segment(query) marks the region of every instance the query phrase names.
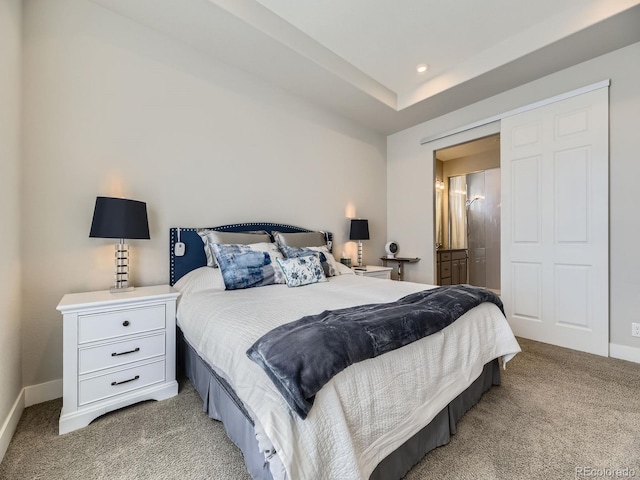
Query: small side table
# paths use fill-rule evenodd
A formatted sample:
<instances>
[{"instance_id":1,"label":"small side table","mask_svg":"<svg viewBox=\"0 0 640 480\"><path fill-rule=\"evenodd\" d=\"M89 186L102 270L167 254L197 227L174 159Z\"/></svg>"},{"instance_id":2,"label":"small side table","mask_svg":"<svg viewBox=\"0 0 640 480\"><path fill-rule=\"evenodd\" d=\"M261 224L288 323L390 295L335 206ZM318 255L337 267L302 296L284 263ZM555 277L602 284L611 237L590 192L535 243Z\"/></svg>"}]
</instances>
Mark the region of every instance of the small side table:
<instances>
[{"instance_id":1,"label":"small side table","mask_svg":"<svg viewBox=\"0 0 640 480\"><path fill-rule=\"evenodd\" d=\"M398 281L403 281L403 268L405 263L416 263L421 259L417 257L412 258L402 257L396 257L390 258L385 256L380 258L386 267L387 262L398 262Z\"/></svg>"},{"instance_id":2,"label":"small side table","mask_svg":"<svg viewBox=\"0 0 640 480\"><path fill-rule=\"evenodd\" d=\"M57 308L63 315L63 404L59 422L59 435L84 427L96 418L108 412L145 400L162 400L177 395L178 389L175 372L176 326L176 302L179 292L168 285L138 287L133 291L113 294L107 291L68 294L63 297Z\"/></svg>"}]
</instances>

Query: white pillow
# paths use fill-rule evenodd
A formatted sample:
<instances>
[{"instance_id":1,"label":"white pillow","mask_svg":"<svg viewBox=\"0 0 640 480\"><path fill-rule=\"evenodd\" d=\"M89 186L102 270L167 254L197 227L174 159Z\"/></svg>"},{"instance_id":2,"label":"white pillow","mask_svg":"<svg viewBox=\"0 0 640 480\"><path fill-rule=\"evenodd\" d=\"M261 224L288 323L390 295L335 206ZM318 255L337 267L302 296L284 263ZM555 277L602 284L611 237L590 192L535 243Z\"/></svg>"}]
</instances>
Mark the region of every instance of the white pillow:
<instances>
[{"instance_id":1,"label":"white pillow","mask_svg":"<svg viewBox=\"0 0 640 480\"><path fill-rule=\"evenodd\" d=\"M337 263L337 268L341 275L355 275L355 272L349 267L341 263Z\"/></svg>"},{"instance_id":2,"label":"white pillow","mask_svg":"<svg viewBox=\"0 0 640 480\"><path fill-rule=\"evenodd\" d=\"M334 256L329 250L327 246L320 246L318 247L304 247L312 250L322 252L325 256L330 266L330 276L336 276L342 274L338 266L339 262L336 261Z\"/></svg>"},{"instance_id":3,"label":"white pillow","mask_svg":"<svg viewBox=\"0 0 640 480\"><path fill-rule=\"evenodd\" d=\"M220 270L206 267L200 267L186 274L177 281L173 286L184 295L194 293L205 290L225 290L225 284Z\"/></svg>"}]
</instances>

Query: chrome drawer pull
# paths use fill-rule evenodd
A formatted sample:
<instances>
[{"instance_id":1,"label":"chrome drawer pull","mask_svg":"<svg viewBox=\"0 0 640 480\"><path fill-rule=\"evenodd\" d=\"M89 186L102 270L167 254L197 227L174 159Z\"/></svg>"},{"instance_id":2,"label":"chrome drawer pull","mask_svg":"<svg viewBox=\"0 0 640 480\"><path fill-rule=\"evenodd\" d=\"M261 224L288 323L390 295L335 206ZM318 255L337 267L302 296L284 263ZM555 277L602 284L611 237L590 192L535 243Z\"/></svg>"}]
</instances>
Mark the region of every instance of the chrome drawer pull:
<instances>
[{"instance_id":1,"label":"chrome drawer pull","mask_svg":"<svg viewBox=\"0 0 640 480\"><path fill-rule=\"evenodd\" d=\"M123 381L119 382L115 382L115 381L111 383L111 386L114 386L130 382L136 380L140 378L139 375L134 376L136 377Z\"/></svg>"},{"instance_id":2,"label":"chrome drawer pull","mask_svg":"<svg viewBox=\"0 0 640 480\"><path fill-rule=\"evenodd\" d=\"M126 320L121 324L125 327L129 326L130 324L131 323L127 320Z\"/></svg>"},{"instance_id":3,"label":"chrome drawer pull","mask_svg":"<svg viewBox=\"0 0 640 480\"><path fill-rule=\"evenodd\" d=\"M112 357L134 353L140 351L140 349L141 348L137 347L133 350L128 351L124 352L116 353L115 352L111 354Z\"/></svg>"}]
</instances>

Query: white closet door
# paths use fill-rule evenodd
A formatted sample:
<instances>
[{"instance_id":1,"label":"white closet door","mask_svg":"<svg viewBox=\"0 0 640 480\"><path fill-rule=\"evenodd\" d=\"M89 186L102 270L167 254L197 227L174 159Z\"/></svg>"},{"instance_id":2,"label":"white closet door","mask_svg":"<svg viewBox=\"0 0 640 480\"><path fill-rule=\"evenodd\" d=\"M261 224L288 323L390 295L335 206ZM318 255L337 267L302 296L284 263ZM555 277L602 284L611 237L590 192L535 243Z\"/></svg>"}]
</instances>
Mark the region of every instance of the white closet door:
<instances>
[{"instance_id":1,"label":"white closet door","mask_svg":"<svg viewBox=\"0 0 640 480\"><path fill-rule=\"evenodd\" d=\"M516 335L552 344L606 356L609 342L608 223L608 87L597 90L503 119L501 132L502 202L502 295L508 320Z\"/></svg>"}]
</instances>

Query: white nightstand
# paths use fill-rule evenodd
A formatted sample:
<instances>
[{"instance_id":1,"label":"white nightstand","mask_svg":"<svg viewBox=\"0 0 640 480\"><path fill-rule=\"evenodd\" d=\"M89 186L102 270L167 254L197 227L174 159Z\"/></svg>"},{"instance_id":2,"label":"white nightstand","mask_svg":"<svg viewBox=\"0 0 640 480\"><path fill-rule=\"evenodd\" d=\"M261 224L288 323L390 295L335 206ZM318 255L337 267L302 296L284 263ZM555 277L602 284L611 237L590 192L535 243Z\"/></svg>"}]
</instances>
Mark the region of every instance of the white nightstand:
<instances>
[{"instance_id":1,"label":"white nightstand","mask_svg":"<svg viewBox=\"0 0 640 480\"><path fill-rule=\"evenodd\" d=\"M179 292L167 285L148 287L139 287L130 292L112 294L108 290L64 295L57 308L63 315L63 406L59 422L59 433L63 434L83 427L99 416L116 409L138 402L151 399L161 400L177 395L178 389L175 374L175 324L176 302Z\"/></svg>"},{"instance_id":2,"label":"white nightstand","mask_svg":"<svg viewBox=\"0 0 640 480\"><path fill-rule=\"evenodd\" d=\"M387 279L391 279L391 272L394 268L390 267L374 266L370 265L366 266L366 270L359 270L354 268L354 273L357 275L375 278Z\"/></svg>"}]
</instances>

